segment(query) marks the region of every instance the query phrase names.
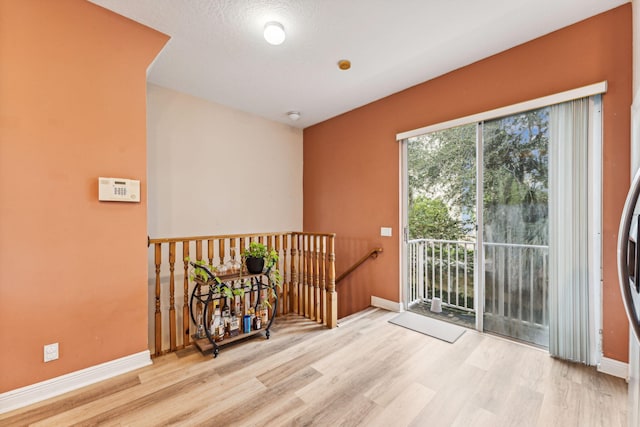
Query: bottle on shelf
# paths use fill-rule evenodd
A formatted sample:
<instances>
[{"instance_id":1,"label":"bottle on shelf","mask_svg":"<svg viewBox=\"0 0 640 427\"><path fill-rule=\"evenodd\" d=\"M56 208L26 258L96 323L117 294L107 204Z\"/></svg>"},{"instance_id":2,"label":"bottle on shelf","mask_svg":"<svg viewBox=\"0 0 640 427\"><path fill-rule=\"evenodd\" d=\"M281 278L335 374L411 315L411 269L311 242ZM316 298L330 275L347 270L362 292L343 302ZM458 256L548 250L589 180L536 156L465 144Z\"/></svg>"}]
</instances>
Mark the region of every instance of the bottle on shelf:
<instances>
[{"instance_id":1,"label":"bottle on shelf","mask_svg":"<svg viewBox=\"0 0 640 427\"><path fill-rule=\"evenodd\" d=\"M230 329L231 317L229 307L227 304L226 298L225 297L225 302L222 313L222 320L225 333L226 336L230 336Z\"/></svg>"},{"instance_id":2,"label":"bottle on shelf","mask_svg":"<svg viewBox=\"0 0 640 427\"><path fill-rule=\"evenodd\" d=\"M243 316L243 333L247 333L251 332L251 319L250 315L247 314Z\"/></svg>"},{"instance_id":3,"label":"bottle on shelf","mask_svg":"<svg viewBox=\"0 0 640 427\"><path fill-rule=\"evenodd\" d=\"M239 322L235 309L235 305L231 312L228 328L228 333L230 337L238 336L240 332L239 326Z\"/></svg>"},{"instance_id":4,"label":"bottle on shelf","mask_svg":"<svg viewBox=\"0 0 640 427\"><path fill-rule=\"evenodd\" d=\"M219 276L223 276L228 274L227 267L225 264L219 264L221 265L217 266L217 275Z\"/></svg>"},{"instance_id":5,"label":"bottle on shelf","mask_svg":"<svg viewBox=\"0 0 640 427\"><path fill-rule=\"evenodd\" d=\"M259 304L263 307L260 308L259 306L259 317L260 315L262 325L266 325L268 321L268 308L266 304Z\"/></svg>"},{"instance_id":6,"label":"bottle on shelf","mask_svg":"<svg viewBox=\"0 0 640 427\"><path fill-rule=\"evenodd\" d=\"M226 270L226 274L230 275L235 274L239 274L242 266L242 263L236 259L236 252L234 247L233 246L230 250L230 258L225 264Z\"/></svg>"},{"instance_id":7,"label":"bottle on shelf","mask_svg":"<svg viewBox=\"0 0 640 427\"><path fill-rule=\"evenodd\" d=\"M199 313L197 317L197 323L196 338L202 338L206 336L205 333L203 321L203 317L202 313Z\"/></svg>"},{"instance_id":8,"label":"bottle on shelf","mask_svg":"<svg viewBox=\"0 0 640 427\"><path fill-rule=\"evenodd\" d=\"M262 303L259 303L256 308L256 310L253 321L254 329L258 330L261 329L262 325L262 318L261 316L263 305Z\"/></svg>"},{"instance_id":9,"label":"bottle on shelf","mask_svg":"<svg viewBox=\"0 0 640 427\"><path fill-rule=\"evenodd\" d=\"M211 323L211 335L215 341L222 341L224 337L224 326L222 322L222 318L220 312L220 308L217 307L217 303L213 305L215 306L213 319Z\"/></svg>"},{"instance_id":10,"label":"bottle on shelf","mask_svg":"<svg viewBox=\"0 0 640 427\"><path fill-rule=\"evenodd\" d=\"M237 296L235 302L235 313L236 319L238 326L238 331L239 333L243 333L242 322L243 324L242 319L244 314L242 308L241 300L239 296Z\"/></svg>"}]
</instances>

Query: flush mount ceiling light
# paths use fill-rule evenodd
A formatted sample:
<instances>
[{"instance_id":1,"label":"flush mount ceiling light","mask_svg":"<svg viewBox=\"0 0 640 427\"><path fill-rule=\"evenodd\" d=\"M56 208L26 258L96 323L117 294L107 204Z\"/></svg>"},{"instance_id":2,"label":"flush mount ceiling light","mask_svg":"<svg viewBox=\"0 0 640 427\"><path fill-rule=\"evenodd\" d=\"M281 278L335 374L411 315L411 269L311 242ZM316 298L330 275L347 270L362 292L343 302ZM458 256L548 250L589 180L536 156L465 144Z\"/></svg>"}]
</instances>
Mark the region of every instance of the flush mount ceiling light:
<instances>
[{"instance_id":1,"label":"flush mount ceiling light","mask_svg":"<svg viewBox=\"0 0 640 427\"><path fill-rule=\"evenodd\" d=\"M283 25L278 22L272 21L266 23L264 29L264 37L267 42L273 45L279 45L283 43L286 37Z\"/></svg>"},{"instance_id":2,"label":"flush mount ceiling light","mask_svg":"<svg viewBox=\"0 0 640 427\"><path fill-rule=\"evenodd\" d=\"M287 111L287 116L293 121L297 121L301 116L300 112L296 111L289 111L288 113Z\"/></svg>"}]
</instances>

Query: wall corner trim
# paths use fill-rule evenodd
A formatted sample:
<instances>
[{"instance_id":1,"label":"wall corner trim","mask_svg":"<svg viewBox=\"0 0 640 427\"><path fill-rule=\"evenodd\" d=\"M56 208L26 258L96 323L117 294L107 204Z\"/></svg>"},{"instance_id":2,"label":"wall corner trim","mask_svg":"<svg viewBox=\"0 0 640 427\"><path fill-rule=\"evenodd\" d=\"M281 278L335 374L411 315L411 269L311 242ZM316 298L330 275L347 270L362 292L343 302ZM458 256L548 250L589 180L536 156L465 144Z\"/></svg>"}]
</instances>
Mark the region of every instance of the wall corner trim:
<instances>
[{"instance_id":1,"label":"wall corner trim","mask_svg":"<svg viewBox=\"0 0 640 427\"><path fill-rule=\"evenodd\" d=\"M7 392L0 394L0 414L10 411L81 388L151 364L150 352L148 350L134 354L77 371Z\"/></svg>"},{"instance_id":2,"label":"wall corner trim","mask_svg":"<svg viewBox=\"0 0 640 427\"><path fill-rule=\"evenodd\" d=\"M375 296L371 296L371 306L376 307L395 312L400 312L404 311L403 308L402 303L388 300Z\"/></svg>"},{"instance_id":3,"label":"wall corner trim","mask_svg":"<svg viewBox=\"0 0 640 427\"><path fill-rule=\"evenodd\" d=\"M626 363L604 357L603 357L601 361L597 366L598 373L600 372L617 377L622 378L628 381L629 375L629 365Z\"/></svg>"}]
</instances>

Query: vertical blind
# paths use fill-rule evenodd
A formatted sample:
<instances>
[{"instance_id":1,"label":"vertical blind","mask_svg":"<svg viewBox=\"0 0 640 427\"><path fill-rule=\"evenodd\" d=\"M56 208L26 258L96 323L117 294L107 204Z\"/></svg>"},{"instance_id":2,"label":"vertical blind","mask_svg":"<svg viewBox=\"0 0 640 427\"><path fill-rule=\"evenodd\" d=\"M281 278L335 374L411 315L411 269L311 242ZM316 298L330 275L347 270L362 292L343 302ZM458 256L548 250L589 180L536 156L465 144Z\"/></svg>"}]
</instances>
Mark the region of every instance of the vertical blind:
<instances>
[{"instance_id":1,"label":"vertical blind","mask_svg":"<svg viewBox=\"0 0 640 427\"><path fill-rule=\"evenodd\" d=\"M549 350L552 355L563 359L590 364L594 363L590 348L589 318L590 314L588 248L588 186L589 98L584 98L551 106L549 125L549 192L550 238L549 316Z\"/></svg>"}]
</instances>

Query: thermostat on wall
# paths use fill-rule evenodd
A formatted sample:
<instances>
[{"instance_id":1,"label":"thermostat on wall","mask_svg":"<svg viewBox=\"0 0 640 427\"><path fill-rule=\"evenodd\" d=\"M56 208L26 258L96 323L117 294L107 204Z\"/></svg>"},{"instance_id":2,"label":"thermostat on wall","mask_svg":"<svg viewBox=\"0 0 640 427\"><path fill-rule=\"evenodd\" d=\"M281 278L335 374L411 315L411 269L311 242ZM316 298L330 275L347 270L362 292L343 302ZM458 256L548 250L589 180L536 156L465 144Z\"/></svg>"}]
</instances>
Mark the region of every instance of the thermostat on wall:
<instances>
[{"instance_id":1,"label":"thermostat on wall","mask_svg":"<svg viewBox=\"0 0 640 427\"><path fill-rule=\"evenodd\" d=\"M133 202L140 202L140 181L121 178L115 178L99 177L99 201L106 201Z\"/></svg>"}]
</instances>

